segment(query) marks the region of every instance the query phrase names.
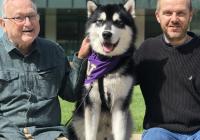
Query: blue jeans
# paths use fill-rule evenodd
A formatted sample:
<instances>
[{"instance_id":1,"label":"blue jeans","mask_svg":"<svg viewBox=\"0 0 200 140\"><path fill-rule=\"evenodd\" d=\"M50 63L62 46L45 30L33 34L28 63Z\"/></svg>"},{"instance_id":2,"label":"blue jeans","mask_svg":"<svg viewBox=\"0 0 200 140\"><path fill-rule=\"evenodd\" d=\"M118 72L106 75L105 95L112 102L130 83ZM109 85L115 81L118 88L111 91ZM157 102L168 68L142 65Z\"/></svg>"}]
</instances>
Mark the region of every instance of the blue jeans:
<instances>
[{"instance_id":1,"label":"blue jeans","mask_svg":"<svg viewBox=\"0 0 200 140\"><path fill-rule=\"evenodd\" d=\"M192 133L178 133L172 132L162 128L151 128L146 130L145 130L142 135L142 140L200 140L200 130L196 132Z\"/></svg>"}]
</instances>

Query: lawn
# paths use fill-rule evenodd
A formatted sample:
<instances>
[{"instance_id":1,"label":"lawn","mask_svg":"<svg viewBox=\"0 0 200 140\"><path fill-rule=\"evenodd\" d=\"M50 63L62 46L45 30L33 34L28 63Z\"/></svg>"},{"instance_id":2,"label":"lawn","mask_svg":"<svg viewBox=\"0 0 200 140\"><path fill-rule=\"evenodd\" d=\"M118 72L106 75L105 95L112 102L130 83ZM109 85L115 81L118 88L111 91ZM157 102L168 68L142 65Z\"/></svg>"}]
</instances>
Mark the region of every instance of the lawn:
<instances>
[{"instance_id":1,"label":"lawn","mask_svg":"<svg viewBox=\"0 0 200 140\"><path fill-rule=\"evenodd\" d=\"M136 86L134 89L131 106L130 107L131 112L133 117L134 123L134 133L139 133L143 130L142 125L145 108L144 110L144 103L143 99L139 86ZM62 100L59 101L61 101L62 117L62 123L65 124L69 119L72 115L72 111L74 110L74 104L72 103L67 102Z\"/></svg>"}]
</instances>

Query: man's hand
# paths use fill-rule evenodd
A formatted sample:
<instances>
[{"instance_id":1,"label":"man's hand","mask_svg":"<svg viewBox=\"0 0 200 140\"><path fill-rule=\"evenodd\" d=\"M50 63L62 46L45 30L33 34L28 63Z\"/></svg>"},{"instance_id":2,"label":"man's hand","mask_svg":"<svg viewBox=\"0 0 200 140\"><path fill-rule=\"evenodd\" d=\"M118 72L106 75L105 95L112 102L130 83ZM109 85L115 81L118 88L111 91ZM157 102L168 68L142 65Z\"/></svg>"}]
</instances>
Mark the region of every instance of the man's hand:
<instances>
[{"instance_id":1,"label":"man's hand","mask_svg":"<svg viewBox=\"0 0 200 140\"><path fill-rule=\"evenodd\" d=\"M90 41L88 37L85 37L83 41L82 42L80 49L78 53L78 58L82 59L87 57L89 54L91 49L90 48Z\"/></svg>"}]
</instances>

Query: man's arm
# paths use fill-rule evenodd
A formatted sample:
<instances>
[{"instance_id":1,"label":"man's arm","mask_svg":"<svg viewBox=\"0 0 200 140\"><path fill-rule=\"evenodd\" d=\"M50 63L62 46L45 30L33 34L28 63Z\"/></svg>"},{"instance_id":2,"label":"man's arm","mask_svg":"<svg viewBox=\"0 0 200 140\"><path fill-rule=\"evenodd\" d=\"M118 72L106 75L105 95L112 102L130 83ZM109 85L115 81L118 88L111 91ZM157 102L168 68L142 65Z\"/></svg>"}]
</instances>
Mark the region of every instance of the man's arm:
<instances>
[{"instance_id":1,"label":"man's arm","mask_svg":"<svg viewBox=\"0 0 200 140\"><path fill-rule=\"evenodd\" d=\"M75 54L71 65L69 63L67 59L66 62L66 71L65 76L63 82L63 86L61 89L60 96L64 99L70 101L76 101L81 95L80 93L83 86L83 84L85 77L87 65L87 57L90 52L90 48L89 39L86 37L83 41L80 49L78 53L79 54Z\"/></svg>"}]
</instances>

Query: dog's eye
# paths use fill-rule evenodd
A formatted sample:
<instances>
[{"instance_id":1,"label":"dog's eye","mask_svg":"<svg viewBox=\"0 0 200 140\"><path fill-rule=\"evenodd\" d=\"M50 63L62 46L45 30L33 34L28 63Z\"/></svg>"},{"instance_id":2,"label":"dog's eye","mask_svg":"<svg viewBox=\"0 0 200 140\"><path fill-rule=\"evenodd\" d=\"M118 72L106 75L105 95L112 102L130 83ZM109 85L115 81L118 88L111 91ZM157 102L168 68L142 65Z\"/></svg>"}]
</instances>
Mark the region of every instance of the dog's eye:
<instances>
[{"instance_id":1,"label":"dog's eye","mask_svg":"<svg viewBox=\"0 0 200 140\"><path fill-rule=\"evenodd\" d=\"M118 20L114 21L114 23L116 26L123 27L124 25L124 24L121 20Z\"/></svg>"},{"instance_id":2,"label":"dog's eye","mask_svg":"<svg viewBox=\"0 0 200 140\"><path fill-rule=\"evenodd\" d=\"M99 26L104 24L104 21L102 20L98 20L97 19L96 24Z\"/></svg>"}]
</instances>

